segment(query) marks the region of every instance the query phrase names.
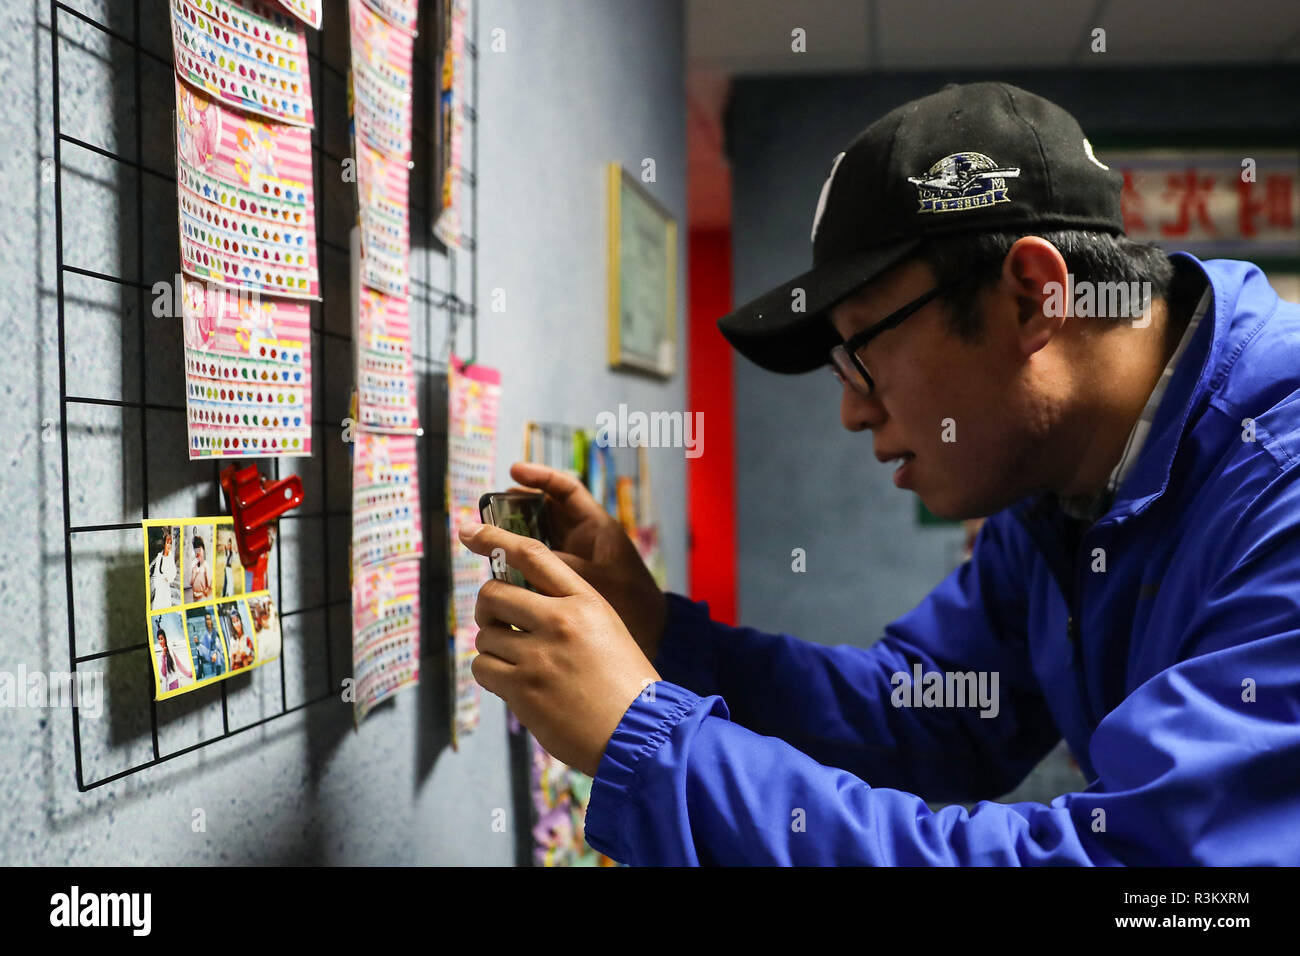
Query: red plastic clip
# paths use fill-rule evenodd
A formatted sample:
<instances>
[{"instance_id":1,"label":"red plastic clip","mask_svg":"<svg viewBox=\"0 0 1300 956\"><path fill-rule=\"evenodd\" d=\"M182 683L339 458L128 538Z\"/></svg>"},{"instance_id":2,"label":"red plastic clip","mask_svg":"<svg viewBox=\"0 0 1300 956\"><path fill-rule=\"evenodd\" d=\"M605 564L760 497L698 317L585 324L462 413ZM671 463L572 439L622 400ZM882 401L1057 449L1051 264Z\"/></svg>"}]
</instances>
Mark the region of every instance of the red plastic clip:
<instances>
[{"instance_id":1,"label":"red plastic clip","mask_svg":"<svg viewBox=\"0 0 1300 956\"><path fill-rule=\"evenodd\" d=\"M268 481L260 475L256 465L237 466L232 464L221 471L220 479L234 522L234 532L241 559L245 568L253 571L256 579L259 565L264 573L266 556L272 544L271 532L274 522L283 514L301 503L304 496L300 477L295 475L276 481Z\"/></svg>"}]
</instances>

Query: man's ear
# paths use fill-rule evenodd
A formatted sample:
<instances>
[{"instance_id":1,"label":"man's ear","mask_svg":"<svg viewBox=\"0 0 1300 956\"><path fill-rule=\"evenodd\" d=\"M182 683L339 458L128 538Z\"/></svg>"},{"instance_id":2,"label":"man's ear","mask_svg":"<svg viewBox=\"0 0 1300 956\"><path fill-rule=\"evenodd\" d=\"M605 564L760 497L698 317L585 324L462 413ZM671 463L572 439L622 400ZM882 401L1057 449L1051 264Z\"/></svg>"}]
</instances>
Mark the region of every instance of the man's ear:
<instances>
[{"instance_id":1,"label":"man's ear","mask_svg":"<svg viewBox=\"0 0 1300 956\"><path fill-rule=\"evenodd\" d=\"M1062 328L1066 319L1072 312L1072 284L1066 264L1059 250L1044 238L1026 235L1012 245L1003 261L1000 286L1015 298L1018 323L1017 337L1023 354L1028 356L1044 347Z\"/></svg>"}]
</instances>

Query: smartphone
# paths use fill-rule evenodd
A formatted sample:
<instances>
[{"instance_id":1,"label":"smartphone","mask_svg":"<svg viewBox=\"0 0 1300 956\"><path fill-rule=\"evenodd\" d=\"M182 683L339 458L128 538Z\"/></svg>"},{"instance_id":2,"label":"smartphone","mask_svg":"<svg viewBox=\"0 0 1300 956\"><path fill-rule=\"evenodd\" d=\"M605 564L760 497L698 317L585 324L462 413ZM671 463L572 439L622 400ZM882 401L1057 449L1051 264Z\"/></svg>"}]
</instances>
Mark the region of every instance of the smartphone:
<instances>
[{"instance_id":1,"label":"smartphone","mask_svg":"<svg viewBox=\"0 0 1300 956\"><path fill-rule=\"evenodd\" d=\"M480 516L483 523L492 525L517 534L537 539L548 547L552 547L549 516L544 494L527 492L503 492L482 494L479 503ZM507 565L503 554L489 559L493 575L496 579L534 590L521 573Z\"/></svg>"}]
</instances>

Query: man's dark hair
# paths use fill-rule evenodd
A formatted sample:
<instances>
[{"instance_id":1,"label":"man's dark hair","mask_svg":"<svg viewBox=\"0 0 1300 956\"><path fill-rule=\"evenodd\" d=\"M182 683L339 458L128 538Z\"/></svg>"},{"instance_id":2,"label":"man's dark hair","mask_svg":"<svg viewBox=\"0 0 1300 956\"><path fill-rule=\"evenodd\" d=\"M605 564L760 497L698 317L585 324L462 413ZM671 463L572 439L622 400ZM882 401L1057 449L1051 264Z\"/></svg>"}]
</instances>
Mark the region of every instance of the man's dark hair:
<instances>
[{"instance_id":1,"label":"man's dark hair","mask_svg":"<svg viewBox=\"0 0 1300 956\"><path fill-rule=\"evenodd\" d=\"M938 283L955 282L955 286L945 297L949 310L949 327L954 334L969 342L979 341L984 327L976 306L976 299L981 290L1000 276L1003 261L1014 242L1027 235L1037 235L1054 245L1060 252L1075 282L1150 283L1151 300L1167 298L1174 269L1165 252L1155 243L1134 241L1125 236L1086 231L1071 230L1044 232L1000 232L930 238L920 248L917 255L930 265ZM1117 316L1114 320L1130 321L1132 316Z\"/></svg>"}]
</instances>

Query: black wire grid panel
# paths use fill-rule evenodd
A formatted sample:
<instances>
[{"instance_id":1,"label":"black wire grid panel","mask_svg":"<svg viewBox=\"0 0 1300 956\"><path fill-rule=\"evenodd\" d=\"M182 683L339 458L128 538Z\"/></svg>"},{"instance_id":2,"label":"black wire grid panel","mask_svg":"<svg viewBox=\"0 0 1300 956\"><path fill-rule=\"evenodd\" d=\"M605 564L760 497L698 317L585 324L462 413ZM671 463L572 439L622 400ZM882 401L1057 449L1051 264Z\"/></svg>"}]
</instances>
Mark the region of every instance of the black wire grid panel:
<instances>
[{"instance_id":1,"label":"black wire grid panel","mask_svg":"<svg viewBox=\"0 0 1300 956\"><path fill-rule=\"evenodd\" d=\"M120 410L124 447L130 420L138 419L140 521L150 517L150 466L189 455L183 440L150 449L150 413L170 417L167 427L183 437L186 410L178 380L169 395L151 396L147 387L148 345L161 363L182 364L179 346L173 356L145 338L153 282L172 279L172 269L146 274L145 195L148 184L170 190L172 215L167 223L150 223L151 244L170 245L169 265L178 263L174 169L170 137L147 163L144 132L146 108L161 109L172 123L171 91L148 87L149 102L142 98L142 71L172 70L170 42L143 43L142 22L153 37L169 37L167 0L135 0L129 14L114 0L103 19L56 0L49 7L57 314L64 549L69 659L74 682L79 664L123 662L135 654L140 664L125 663L127 691L148 701L152 757L91 780L84 775L81 707L71 708L77 786L82 793L327 700L340 701L340 679L350 673L350 662L333 659L350 641L350 614L345 614L337 649L330 634L331 611L351 606L347 575L326 573L321 600L286 609L281 602L286 557L313 568L320 554L289 555L284 535L277 534L271 564L283 630L301 616L319 614L324 626L314 635L305 627L301 652L316 654L321 686L290 705L286 676L287 638L278 661L279 705L269 714L232 726L230 699L250 690L235 677L218 683L222 732L168 751L159 746L159 714L141 604L129 601L118 625L134 627L141 639L110 641L108 650L78 652L74 548L90 536L116 532L134 545L122 564L139 568L139 520L81 525L73 522L68 415L85 406L106 406ZM447 559L433 543L445 540L445 377L448 352L468 337L470 360L476 354L477 114L478 74L477 11L468 27L467 57L471 95L465 112L469 165L460 171L468 215L459 249L445 247L430 232L430 213L436 200L432 159L438 155L436 114L441 38L437 24L440 4L422 4L415 62L413 170L411 175L412 339L422 330L425 350L414 355L424 434L420 466L426 549L422 579L422 658L446 653L445 626ZM351 140L346 124L347 13L345 0L326 0L324 31L306 30L317 121L312 134L318 256L322 275L322 302L312 306L313 392L313 449L311 458L293 459L292 469L316 495L280 521L320 520L323 552L347 555L350 537L350 448L339 439L353 376L347 232L354 223L352 187L339 173ZM66 247L64 208L66 165L99 156L117 170L119 187L134 186L134 234L120 241L134 257L134 276L83 267ZM69 382L66 280L109 282L121 291L120 323L124 354L134 350L138 383L122 375L122 394L114 399L83 394L77 381ZM85 54L88 34L126 56L112 59L129 63L129 77L116 76L108 101L129 97L134 130L116 138L127 143L134 137L134 157L67 133L60 105L60 53ZM213 458L210 477L190 489L217 514L225 513L218 477L224 464L249 460ZM468 259L468 291L461 295L457 265ZM127 333L131 298L139 326L134 337ZM281 459L270 459L271 478L281 477ZM165 710L195 693L161 703ZM331 518L344 529L330 536ZM174 319L174 339L179 340L179 318ZM435 315L443 338L434 338ZM126 200L119 218L130 219ZM328 126L339 131L329 143ZM339 268L325 267L330 256Z\"/></svg>"}]
</instances>

